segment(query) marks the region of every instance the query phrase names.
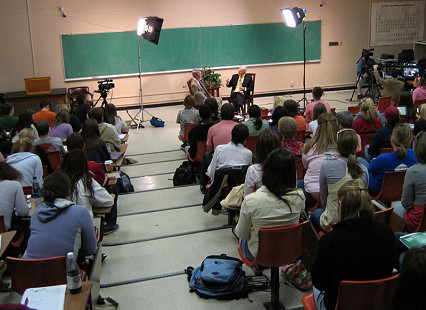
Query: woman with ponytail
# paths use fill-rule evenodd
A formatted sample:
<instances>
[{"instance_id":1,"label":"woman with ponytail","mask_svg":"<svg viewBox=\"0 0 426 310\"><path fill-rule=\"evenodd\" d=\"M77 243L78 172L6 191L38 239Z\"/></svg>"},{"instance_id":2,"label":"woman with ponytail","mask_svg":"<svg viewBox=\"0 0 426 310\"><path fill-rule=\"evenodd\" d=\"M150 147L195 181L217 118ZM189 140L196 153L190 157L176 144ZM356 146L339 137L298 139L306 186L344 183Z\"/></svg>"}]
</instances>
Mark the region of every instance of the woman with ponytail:
<instances>
[{"instance_id":1,"label":"woman with ponytail","mask_svg":"<svg viewBox=\"0 0 426 310\"><path fill-rule=\"evenodd\" d=\"M376 114L376 110L374 106L370 104L370 101L366 101L361 104L360 112L363 112L363 116L353 122L352 128L359 134L364 134L373 133L377 130L383 127L382 121L378 118Z\"/></svg>"},{"instance_id":2,"label":"woman with ponytail","mask_svg":"<svg viewBox=\"0 0 426 310\"><path fill-rule=\"evenodd\" d=\"M338 203L337 192L341 186L351 179L360 179L367 188L368 184L368 169L359 163L358 163L354 155L358 144L357 136L354 130L350 129L345 129L338 132L337 148L340 158L333 160L327 160L322 164L320 172L320 187L321 203L324 209L317 209L312 212L311 219L317 230L323 230L327 232L331 230L331 225L338 221Z\"/></svg>"},{"instance_id":3,"label":"woman with ponytail","mask_svg":"<svg viewBox=\"0 0 426 310\"><path fill-rule=\"evenodd\" d=\"M258 247L258 230L261 228L279 227L297 224L301 213L304 207L304 196L302 190L296 188L296 169L294 156L286 150L279 148L271 152L262 166L263 173L262 180L263 185L255 192L246 196L243 202L238 223L235 229L235 233L240 239L240 243L244 254L249 260L253 260L256 255Z\"/></svg>"},{"instance_id":4,"label":"woman with ponytail","mask_svg":"<svg viewBox=\"0 0 426 310\"><path fill-rule=\"evenodd\" d=\"M381 279L391 276L393 268L398 265L394 234L387 224L376 222L372 219L374 209L371 202L369 193L363 182L359 179L349 181L341 186L337 193L338 205L338 222L333 226L333 230L320 238L318 249L311 272L313 285L313 289L316 305L319 310L328 309L334 309L337 301L340 282L344 280L353 280L360 281Z\"/></svg>"},{"instance_id":5,"label":"woman with ponytail","mask_svg":"<svg viewBox=\"0 0 426 310\"><path fill-rule=\"evenodd\" d=\"M394 150L392 153L385 153L372 160L368 167L369 175L369 190L372 195L378 195L381 189L385 172L390 171L405 170L409 167L417 163L417 160L413 149L409 149L413 140L413 136L411 131L409 125L405 124L403 125L396 125L391 136L391 144Z\"/></svg>"},{"instance_id":6,"label":"woman with ponytail","mask_svg":"<svg viewBox=\"0 0 426 310\"><path fill-rule=\"evenodd\" d=\"M257 135L262 131L269 128L269 124L268 121L264 120L261 119L261 111L260 107L256 105L251 105L248 110L249 118L247 121L243 122L249 129L249 135Z\"/></svg>"}]
</instances>

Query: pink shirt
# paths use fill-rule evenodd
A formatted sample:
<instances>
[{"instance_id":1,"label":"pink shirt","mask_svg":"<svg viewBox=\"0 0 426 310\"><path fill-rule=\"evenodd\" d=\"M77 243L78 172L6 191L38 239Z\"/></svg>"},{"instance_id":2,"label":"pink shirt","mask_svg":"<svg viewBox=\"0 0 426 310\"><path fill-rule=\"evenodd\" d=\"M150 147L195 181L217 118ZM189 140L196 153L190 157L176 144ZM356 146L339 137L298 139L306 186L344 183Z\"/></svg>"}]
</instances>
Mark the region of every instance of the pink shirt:
<instances>
[{"instance_id":1,"label":"pink shirt","mask_svg":"<svg viewBox=\"0 0 426 310\"><path fill-rule=\"evenodd\" d=\"M306 192L311 193L320 193L320 186L319 182L321 166L326 160L326 154L314 154L315 147L313 147L307 153L302 155L302 160L303 166L307 169L306 173L304 177L304 185Z\"/></svg>"},{"instance_id":2,"label":"pink shirt","mask_svg":"<svg viewBox=\"0 0 426 310\"><path fill-rule=\"evenodd\" d=\"M317 103L321 103L325 105L326 108L328 113L331 113L331 110L329 104L325 101L320 100L316 100L306 106L305 113L305 118L306 124L309 124L313 119L313 111L314 107Z\"/></svg>"},{"instance_id":3,"label":"pink shirt","mask_svg":"<svg viewBox=\"0 0 426 310\"><path fill-rule=\"evenodd\" d=\"M232 120L222 120L222 121L216 124L209 128L207 136L207 141L205 145L210 146L214 149L219 145L226 144L230 142L232 138L232 133L231 135L232 129L238 124Z\"/></svg>"},{"instance_id":4,"label":"pink shirt","mask_svg":"<svg viewBox=\"0 0 426 310\"><path fill-rule=\"evenodd\" d=\"M413 91L413 103L417 100L421 100L426 99L426 89L423 87L421 86L417 88Z\"/></svg>"}]
</instances>

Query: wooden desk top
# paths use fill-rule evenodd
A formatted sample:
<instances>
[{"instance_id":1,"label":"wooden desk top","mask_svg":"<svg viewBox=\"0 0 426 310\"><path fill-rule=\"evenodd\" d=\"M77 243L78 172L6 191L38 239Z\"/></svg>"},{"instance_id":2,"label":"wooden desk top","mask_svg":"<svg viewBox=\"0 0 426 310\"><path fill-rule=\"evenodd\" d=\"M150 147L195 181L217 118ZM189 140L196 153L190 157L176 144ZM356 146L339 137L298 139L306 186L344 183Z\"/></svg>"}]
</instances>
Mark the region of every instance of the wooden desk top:
<instances>
[{"instance_id":1,"label":"wooden desk top","mask_svg":"<svg viewBox=\"0 0 426 310\"><path fill-rule=\"evenodd\" d=\"M124 138L122 140L121 138L121 143L126 143L128 141L129 135L126 131Z\"/></svg>"},{"instance_id":2,"label":"wooden desk top","mask_svg":"<svg viewBox=\"0 0 426 310\"><path fill-rule=\"evenodd\" d=\"M122 155L114 164L113 162L113 166L118 167L120 167L122 164L125 156L123 153L123 157ZM129 144L121 144L120 151L121 152L126 152L128 145Z\"/></svg>"},{"instance_id":3,"label":"wooden desk top","mask_svg":"<svg viewBox=\"0 0 426 310\"><path fill-rule=\"evenodd\" d=\"M10 244L12 240L16 233L16 231L10 231L2 233L1 234L1 242L0 257L2 257L7 248Z\"/></svg>"},{"instance_id":4,"label":"wooden desk top","mask_svg":"<svg viewBox=\"0 0 426 310\"><path fill-rule=\"evenodd\" d=\"M82 289L79 293L75 294L71 294L67 288L66 292L64 306L64 310L77 310L81 309L82 310L86 309L86 305L89 299L92 283L91 281L83 281L82 284Z\"/></svg>"}]
</instances>

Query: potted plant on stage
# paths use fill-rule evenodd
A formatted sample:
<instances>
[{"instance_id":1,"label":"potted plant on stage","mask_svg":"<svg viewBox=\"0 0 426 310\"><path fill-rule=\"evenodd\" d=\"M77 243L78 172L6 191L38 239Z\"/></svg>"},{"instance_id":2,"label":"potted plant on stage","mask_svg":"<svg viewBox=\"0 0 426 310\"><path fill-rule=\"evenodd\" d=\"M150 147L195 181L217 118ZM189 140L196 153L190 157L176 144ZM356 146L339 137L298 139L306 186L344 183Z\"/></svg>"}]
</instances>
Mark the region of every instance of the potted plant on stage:
<instances>
[{"instance_id":1,"label":"potted plant on stage","mask_svg":"<svg viewBox=\"0 0 426 310\"><path fill-rule=\"evenodd\" d=\"M217 73L216 74L212 68L211 70L211 66L207 66L209 67L204 67L202 70L202 81L211 95L217 97L219 97L219 90L222 85L221 74Z\"/></svg>"}]
</instances>

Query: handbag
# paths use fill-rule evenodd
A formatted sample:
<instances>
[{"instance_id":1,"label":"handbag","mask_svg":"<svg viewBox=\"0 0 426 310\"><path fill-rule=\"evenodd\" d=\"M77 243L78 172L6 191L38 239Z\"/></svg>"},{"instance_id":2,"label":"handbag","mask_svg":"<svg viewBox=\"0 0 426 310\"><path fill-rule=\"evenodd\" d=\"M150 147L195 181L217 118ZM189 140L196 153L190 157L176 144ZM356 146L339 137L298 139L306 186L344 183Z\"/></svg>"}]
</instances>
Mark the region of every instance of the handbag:
<instances>
[{"instance_id":1,"label":"handbag","mask_svg":"<svg viewBox=\"0 0 426 310\"><path fill-rule=\"evenodd\" d=\"M284 266L281 270L282 275L285 282L288 282L297 288L306 291L312 289L313 285L312 284L312 279L311 275L304 266L300 258L295 263Z\"/></svg>"},{"instance_id":2,"label":"handbag","mask_svg":"<svg viewBox=\"0 0 426 310\"><path fill-rule=\"evenodd\" d=\"M154 116L153 116L150 121L151 125L155 127L164 127L165 122L162 120Z\"/></svg>"},{"instance_id":3,"label":"handbag","mask_svg":"<svg viewBox=\"0 0 426 310\"><path fill-rule=\"evenodd\" d=\"M244 182L243 184L233 187L227 196L219 203L223 206L222 207L234 209L240 209L243 201L244 191Z\"/></svg>"}]
</instances>

